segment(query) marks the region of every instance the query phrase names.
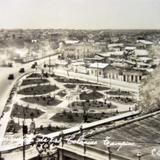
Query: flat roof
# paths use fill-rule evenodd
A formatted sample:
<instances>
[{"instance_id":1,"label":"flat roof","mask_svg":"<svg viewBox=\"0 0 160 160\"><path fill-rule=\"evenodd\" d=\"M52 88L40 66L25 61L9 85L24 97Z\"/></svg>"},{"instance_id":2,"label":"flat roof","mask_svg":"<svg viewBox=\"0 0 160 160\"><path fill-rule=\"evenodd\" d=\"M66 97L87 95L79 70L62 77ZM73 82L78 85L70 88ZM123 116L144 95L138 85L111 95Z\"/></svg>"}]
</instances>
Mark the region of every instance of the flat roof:
<instances>
[{"instance_id":1,"label":"flat roof","mask_svg":"<svg viewBox=\"0 0 160 160\"><path fill-rule=\"evenodd\" d=\"M121 47L125 45L122 43L111 43L113 44L108 44L108 47Z\"/></svg>"},{"instance_id":2,"label":"flat roof","mask_svg":"<svg viewBox=\"0 0 160 160\"><path fill-rule=\"evenodd\" d=\"M94 68L103 69L105 68L110 64L106 63L91 63L89 66L89 68Z\"/></svg>"},{"instance_id":3,"label":"flat roof","mask_svg":"<svg viewBox=\"0 0 160 160\"><path fill-rule=\"evenodd\" d=\"M124 48L126 49L124 50L135 50L137 48L133 46L128 46Z\"/></svg>"},{"instance_id":4,"label":"flat roof","mask_svg":"<svg viewBox=\"0 0 160 160\"><path fill-rule=\"evenodd\" d=\"M152 45L153 43L153 42L146 40L138 40L136 41L147 45Z\"/></svg>"},{"instance_id":5,"label":"flat roof","mask_svg":"<svg viewBox=\"0 0 160 160\"><path fill-rule=\"evenodd\" d=\"M124 54L124 51L116 51L114 52L108 52L98 53L97 55L104 57L110 57L111 55L115 55L120 56Z\"/></svg>"},{"instance_id":6,"label":"flat roof","mask_svg":"<svg viewBox=\"0 0 160 160\"><path fill-rule=\"evenodd\" d=\"M142 49L136 49L135 51L135 55L138 56L148 56L149 54L150 53L146 50Z\"/></svg>"}]
</instances>

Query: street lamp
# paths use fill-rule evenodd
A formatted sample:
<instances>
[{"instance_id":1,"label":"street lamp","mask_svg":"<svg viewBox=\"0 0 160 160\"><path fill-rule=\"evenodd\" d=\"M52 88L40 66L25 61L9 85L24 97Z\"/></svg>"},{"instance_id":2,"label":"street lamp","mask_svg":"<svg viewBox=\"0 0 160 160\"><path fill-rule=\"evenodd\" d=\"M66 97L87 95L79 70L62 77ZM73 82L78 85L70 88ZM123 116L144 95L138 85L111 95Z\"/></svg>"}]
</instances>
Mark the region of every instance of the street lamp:
<instances>
[{"instance_id":1,"label":"street lamp","mask_svg":"<svg viewBox=\"0 0 160 160\"><path fill-rule=\"evenodd\" d=\"M83 132L83 126L81 124L80 129L80 133L82 136Z\"/></svg>"},{"instance_id":2,"label":"street lamp","mask_svg":"<svg viewBox=\"0 0 160 160\"><path fill-rule=\"evenodd\" d=\"M61 139L62 147L64 146L64 134L62 130L60 134Z\"/></svg>"},{"instance_id":3,"label":"street lamp","mask_svg":"<svg viewBox=\"0 0 160 160\"><path fill-rule=\"evenodd\" d=\"M108 160L111 160L111 149L110 145L107 145L108 155Z\"/></svg>"},{"instance_id":4,"label":"street lamp","mask_svg":"<svg viewBox=\"0 0 160 160\"><path fill-rule=\"evenodd\" d=\"M23 133L23 160L25 160L25 144L26 146L25 141L26 135L28 132L28 128L26 124L25 126L25 121L23 121L22 131Z\"/></svg>"}]
</instances>

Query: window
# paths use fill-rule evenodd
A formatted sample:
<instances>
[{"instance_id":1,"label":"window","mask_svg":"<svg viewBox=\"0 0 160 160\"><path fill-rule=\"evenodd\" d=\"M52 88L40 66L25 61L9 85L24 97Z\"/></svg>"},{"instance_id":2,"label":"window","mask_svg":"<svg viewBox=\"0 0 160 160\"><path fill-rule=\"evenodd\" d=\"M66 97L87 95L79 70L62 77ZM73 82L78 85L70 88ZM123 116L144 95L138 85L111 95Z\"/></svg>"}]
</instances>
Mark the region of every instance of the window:
<instances>
[{"instance_id":1,"label":"window","mask_svg":"<svg viewBox=\"0 0 160 160\"><path fill-rule=\"evenodd\" d=\"M138 76L136 74L135 78L135 82L138 82Z\"/></svg>"},{"instance_id":2,"label":"window","mask_svg":"<svg viewBox=\"0 0 160 160\"><path fill-rule=\"evenodd\" d=\"M133 80L134 76L132 74L131 76L131 80L133 83Z\"/></svg>"}]
</instances>

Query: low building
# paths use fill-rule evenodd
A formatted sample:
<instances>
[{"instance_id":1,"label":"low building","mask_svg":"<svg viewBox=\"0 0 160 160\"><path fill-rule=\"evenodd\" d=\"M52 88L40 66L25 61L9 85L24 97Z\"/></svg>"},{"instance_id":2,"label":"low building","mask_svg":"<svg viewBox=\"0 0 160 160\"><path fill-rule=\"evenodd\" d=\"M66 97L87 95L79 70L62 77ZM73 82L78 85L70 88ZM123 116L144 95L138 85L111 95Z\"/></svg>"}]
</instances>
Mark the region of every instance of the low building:
<instances>
[{"instance_id":1,"label":"low building","mask_svg":"<svg viewBox=\"0 0 160 160\"><path fill-rule=\"evenodd\" d=\"M143 49L136 49L134 54L135 54L136 57L148 57L149 56L149 52L147 50Z\"/></svg>"},{"instance_id":2,"label":"low building","mask_svg":"<svg viewBox=\"0 0 160 160\"><path fill-rule=\"evenodd\" d=\"M108 44L108 49L111 51L120 51L124 48L124 44L122 43L111 43L113 44Z\"/></svg>"},{"instance_id":3,"label":"low building","mask_svg":"<svg viewBox=\"0 0 160 160\"><path fill-rule=\"evenodd\" d=\"M137 44L139 44L143 46L144 48L148 48L152 46L153 44L153 42L147 40L141 39L139 40L137 40Z\"/></svg>"},{"instance_id":4,"label":"low building","mask_svg":"<svg viewBox=\"0 0 160 160\"><path fill-rule=\"evenodd\" d=\"M71 64L71 69L76 73L88 74L88 71L85 63L83 62L76 62Z\"/></svg>"},{"instance_id":5,"label":"low building","mask_svg":"<svg viewBox=\"0 0 160 160\"><path fill-rule=\"evenodd\" d=\"M89 75L93 76L104 77L105 77L106 69L107 68L109 64L105 63L91 63L88 67Z\"/></svg>"},{"instance_id":6,"label":"low building","mask_svg":"<svg viewBox=\"0 0 160 160\"><path fill-rule=\"evenodd\" d=\"M124 68L112 66L108 66L108 68L106 70L105 76L106 78L115 80L128 82L135 83L139 83L141 81L142 77L145 73L145 72L141 70L137 70L129 68Z\"/></svg>"},{"instance_id":7,"label":"low building","mask_svg":"<svg viewBox=\"0 0 160 160\"><path fill-rule=\"evenodd\" d=\"M116 59L122 59L124 54L124 52L122 51L116 51L112 52L107 52L97 53L97 55L104 58L104 62L109 63L110 63L110 58L113 58L113 60Z\"/></svg>"}]
</instances>

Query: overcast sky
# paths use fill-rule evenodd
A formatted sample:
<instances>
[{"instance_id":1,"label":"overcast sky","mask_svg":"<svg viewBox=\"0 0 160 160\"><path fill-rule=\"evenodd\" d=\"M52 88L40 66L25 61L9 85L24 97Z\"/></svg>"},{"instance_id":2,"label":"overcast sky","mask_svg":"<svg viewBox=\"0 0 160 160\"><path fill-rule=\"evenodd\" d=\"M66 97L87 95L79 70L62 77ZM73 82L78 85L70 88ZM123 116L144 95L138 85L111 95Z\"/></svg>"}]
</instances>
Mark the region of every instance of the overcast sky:
<instances>
[{"instance_id":1,"label":"overcast sky","mask_svg":"<svg viewBox=\"0 0 160 160\"><path fill-rule=\"evenodd\" d=\"M136 29L160 29L160 0L0 0L0 28L57 28L80 29Z\"/></svg>"}]
</instances>

